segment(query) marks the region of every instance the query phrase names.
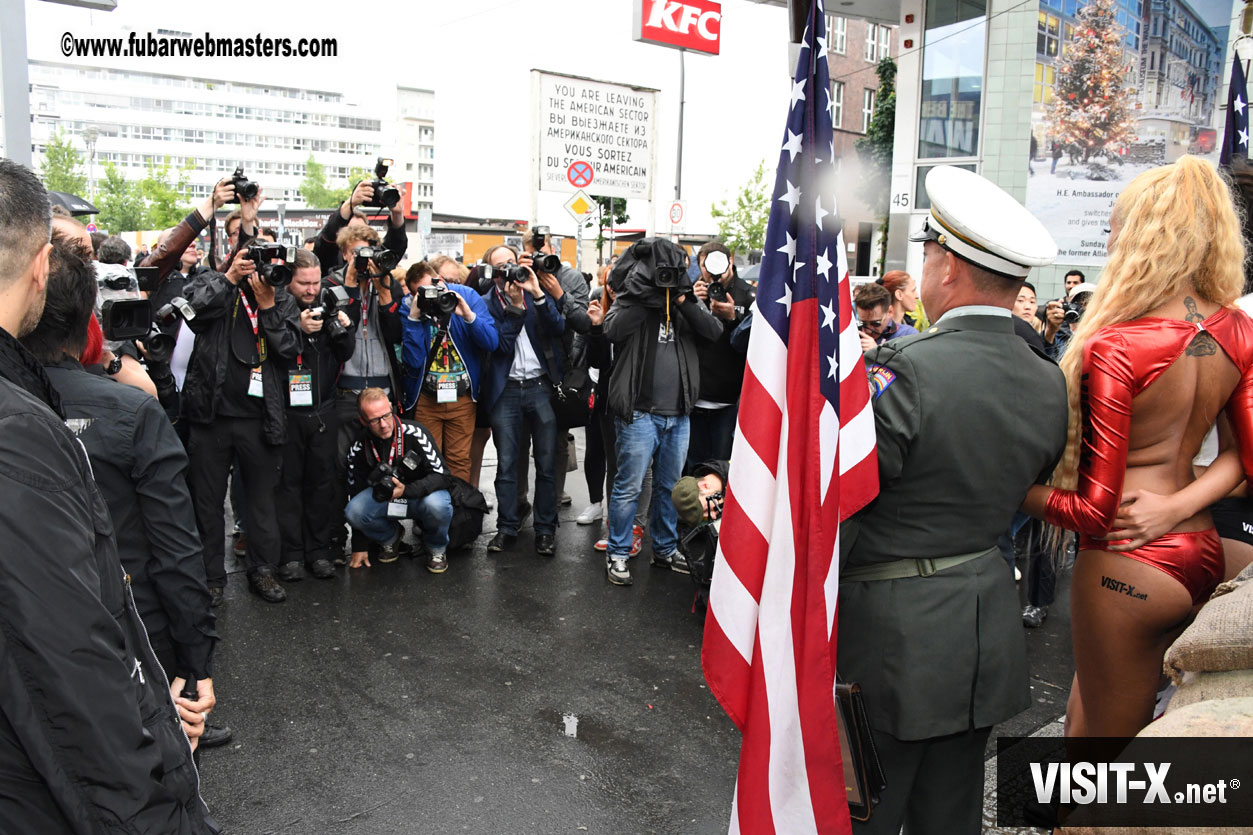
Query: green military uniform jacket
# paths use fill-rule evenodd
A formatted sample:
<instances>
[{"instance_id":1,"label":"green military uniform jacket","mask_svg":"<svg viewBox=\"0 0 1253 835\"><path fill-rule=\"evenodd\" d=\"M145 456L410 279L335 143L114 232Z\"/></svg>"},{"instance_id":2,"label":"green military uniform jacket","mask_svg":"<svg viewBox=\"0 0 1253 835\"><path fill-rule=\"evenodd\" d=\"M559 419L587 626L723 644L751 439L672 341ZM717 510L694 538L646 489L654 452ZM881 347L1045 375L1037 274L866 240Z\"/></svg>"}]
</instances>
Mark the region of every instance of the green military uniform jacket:
<instances>
[{"instance_id":1,"label":"green military uniform jacket","mask_svg":"<svg viewBox=\"0 0 1253 835\"><path fill-rule=\"evenodd\" d=\"M1007 531L1030 486L1048 479L1067 438L1067 393L1061 370L1014 333L1011 318L988 315L949 316L923 333L886 343L865 354L876 422L880 496L841 527L841 570L904 559L938 558L986 551L978 558L925 577L840 583L837 662L841 678L862 685L872 727L903 740L918 740L992 726L1029 706L1025 644L1014 580L997 547L997 536Z\"/></svg>"}]
</instances>

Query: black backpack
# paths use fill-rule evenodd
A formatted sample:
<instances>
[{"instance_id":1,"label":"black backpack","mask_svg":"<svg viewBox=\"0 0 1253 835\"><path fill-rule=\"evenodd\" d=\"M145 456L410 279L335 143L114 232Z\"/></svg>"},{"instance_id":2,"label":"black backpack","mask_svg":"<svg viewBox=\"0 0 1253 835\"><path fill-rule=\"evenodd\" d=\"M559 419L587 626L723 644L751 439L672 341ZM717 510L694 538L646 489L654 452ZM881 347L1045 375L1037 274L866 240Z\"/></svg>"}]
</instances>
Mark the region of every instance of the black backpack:
<instances>
[{"instance_id":1,"label":"black backpack","mask_svg":"<svg viewBox=\"0 0 1253 835\"><path fill-rule=\"evenodd\" d=\"M679 550L687 561L690 571L690 575L696 587L693 611L704 616L708 603L708 599L718 542L718 532L714 524L707 523L691 528L680 522L679 529L680 536Z\"/></svg>"},{"instance_id":2,"label":"black backpack","mask_svg":"<svg viewBox=\"0 0 1253 835\"><path fill-rule=\"evenodd\" d=\"M483 521L488 511L486 501L481 493L467 482L459 478L452 477L453 485L449 488L454 510L449 529L449 552L471 546L482 533Z\"/></svg>"}]
</instances>

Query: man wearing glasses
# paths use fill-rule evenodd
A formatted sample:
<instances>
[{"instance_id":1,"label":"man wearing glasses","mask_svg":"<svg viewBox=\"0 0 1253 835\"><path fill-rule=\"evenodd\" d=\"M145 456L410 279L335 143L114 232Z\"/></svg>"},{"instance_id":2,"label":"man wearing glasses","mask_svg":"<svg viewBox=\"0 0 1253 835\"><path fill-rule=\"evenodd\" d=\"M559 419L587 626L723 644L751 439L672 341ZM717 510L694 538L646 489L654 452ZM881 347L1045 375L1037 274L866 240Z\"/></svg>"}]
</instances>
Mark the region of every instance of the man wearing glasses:
<instances>
[{"instance_id":1,"label":"man wearing glasses","mask_svg":"<svg viewBox=\"0 0 1253 835\"><path fill-rule=\"evenodd\" d=\"M447 550L453 507L450 491L453 481L438 449L429 433L419 423L402 420L395 416L387 393L379 388L366 388L358 397L359 420L368 431L349 449L347 471L349 501L344 515L353 529L350 568L370 567L368 541L379 544L378 560L384 563L396 561L403 531L398 522L406 518L415 520L420 528L429 554L426 567L433 573L443 573L447 567ZM378 474L387 472L379 466L386 465L396 472L409 471L404 481L394 477L379 479ZM387 493L387 499L380 501L379 493Z\"/></svg>"},{"instance_id":2,"label":"man wearing glasses","mask_svg":"<svg viewBox=\"0 0 1253 835\"><path fill-rule=\"evenodd\" d=\"M853 296L862 351L867 351L890 340L918 333L916 329L906 323L896 323L892 317L892 299L886 288L876 283L861 284L854 289Z\"/></svg>"}]
</instances>

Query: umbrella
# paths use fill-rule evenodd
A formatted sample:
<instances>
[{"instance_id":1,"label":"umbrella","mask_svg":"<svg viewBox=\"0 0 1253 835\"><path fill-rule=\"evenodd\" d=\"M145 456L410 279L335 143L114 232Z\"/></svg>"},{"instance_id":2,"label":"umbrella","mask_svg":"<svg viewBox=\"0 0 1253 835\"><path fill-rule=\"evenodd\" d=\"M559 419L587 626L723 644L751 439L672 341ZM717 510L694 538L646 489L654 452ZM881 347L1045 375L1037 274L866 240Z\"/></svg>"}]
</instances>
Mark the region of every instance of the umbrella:
<instances>
[{"instance_id":1,"label":"umbrella","mask_svg":"<svg viewBox=\"0 0 1253 835\"><path fill-rule=\"evenodd\" d=\"M738 273L740 278L755 284L757 283L761 268L759 263L748 267L743 271Z\"/></svg>"},{"instance_id":2,"label":"umbrella","mask_svg":"<svg viewBox=\"0 0 1253 835\"><path fill-rule=\"evenodd\" d=\"M60 205L70 212L74 216L96 214L99 210L89 202L82 198L65 192L49 191L48 196L51 205Z\"/></svg>"}]
</instances>

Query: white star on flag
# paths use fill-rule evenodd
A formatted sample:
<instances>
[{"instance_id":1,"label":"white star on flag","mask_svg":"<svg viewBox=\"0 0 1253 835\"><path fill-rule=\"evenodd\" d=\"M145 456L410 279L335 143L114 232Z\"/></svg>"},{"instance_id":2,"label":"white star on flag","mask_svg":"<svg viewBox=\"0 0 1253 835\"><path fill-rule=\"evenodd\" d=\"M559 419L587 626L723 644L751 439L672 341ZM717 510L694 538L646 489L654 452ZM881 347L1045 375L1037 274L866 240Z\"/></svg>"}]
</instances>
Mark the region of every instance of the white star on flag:
<instances>
[{"instance_id":1,"label":"white star on flag","mask_svg":"<svg viewBox=\"0 0 1253 835\"><path fill-rule=\"evenodd\" d=\"M815 224L820 232L822 229L823 219L830 214L821 205L821 194L815 199Z\"/></svg>"},{"instance_id":2,"label":"white star on flag","mask_svg":"<svg viewBox=\"0 0 1253 835\"><path fill-rule=\"evenodd\" d=\"M788 139L782 147L781 151L785 151L789 153L790 157L790 161L794 161L797 154L801 152L802 148L801 142L802 138L799 134L795 134L788 130Z\"/></svg>"},{"instance_id":3,"label":"white star on flag","mask_svg":"<svg viewBox=\"0 0 1253 835\"><path fill-rule=\"evenodd\" d=\"M781 304L790 312L792 301L792 297L791 286L785 282L784 287L784 293L782 297L777 300L777 303Z\"/></svg>"},{"instance_id":4,"label":"white star on flag","mask_svg":"<svg viewBox=\"0 0 1253 835\"><path fill-rule=\"evenodd\" d=\"M794 212L800 201L801 190L789 181L787 184L787 189L786 194L778 198L778 201L787 203L789 207L789 213Z\"/></svg>"},{"instance_id":5,"label":"white star on flag","mask_svg":"<svg viewBox=\"0 0 1253 835\"><path fill-rule=\"evenodd\" d=\"M1246 104L1238 95L1235 100L1234 105L1238 113L1243 114Z\"/></svg>"},{"instance_id":6,"label":"white star on flag","mask_svg":"<svg viewBox=\"0 0 1253 835\"><path fill-rule=\"evenodd\" d=\"M786 242L783 246L779 247L777 251L787 254L790 262L796 259L796 241L789 231L786 235Z\"/></svg>"},{"instance_id":7,"label":"white star on flag","mask_svg":"<svg viewBox=\"0 0 1253 835\"><path fill-rule=\"evenodd\" d=\"M835 379L838 371L838 355L833 355L826 358L829 366L828 375L829 379Z\"/></svg>"},{"instance_id":8,"label":"white star on flag","mask_svg":"<svg viewBox=\"0 0 1253 835\"><path fill-rule=\"evenodd\" d=\"M820 47L817 57L820 59L826 57L828 54L827 38L823 37L818 37L816 40Z\"/></svg>"},{"instance_id":9,"label":"white star on flag","mask_svg":"<svg viewBox=\"0 0 1253 835\"><path fill-rule=\"evenodd\" d=\"M803 81L795 81L792 89L791 96L790 108L794 107L798 101L805 100L805 95L804 91L805 85Z\"/></svg>"},{"instance_id":10,"label":"white star on flag","mask_svg":"<svg viewBox=\"0 0 1253 835\"><path fill-rule=\"evenodd\" d=\"M1241 130L1238 133L1240 145L1247 147L1248 145L1248 132L1245 130Z\"/></svg>"},{"instance_id":11,"label":"white star on flag","mask_svg":"<svg viewBox=\"0 0 1253 835\"><path fill-rule=\"evenodd\" d=\"M804 267L806 262L796 261L793 267L793 283L795 283L798 274L802 267Z\"/></svg>"},{"instance_id":12,"label":"white star on flag","mask_svg":"<svg viewBox=\"0 0 1253 835\"><path fill-rule=\"evenodd\" d=\"M829 271L833 264L826 254L826 250L818 254L817 261L817 272L827 279L830 280ZM830 314L834 317L834 311Z\"/></svg>"},{"instance_id":13,"label":"white star on flag","mask_svg":"<svg viewBox=\"0 0 1253 835\"><path fill-rule=\"evenodd\" d=\"M820 308L824 318L821 327L829 329L834 332L837 315L833 304L829 304ZM820 256L819 261L822 261L823 256Z\"/></svg>"}]
</instances>

